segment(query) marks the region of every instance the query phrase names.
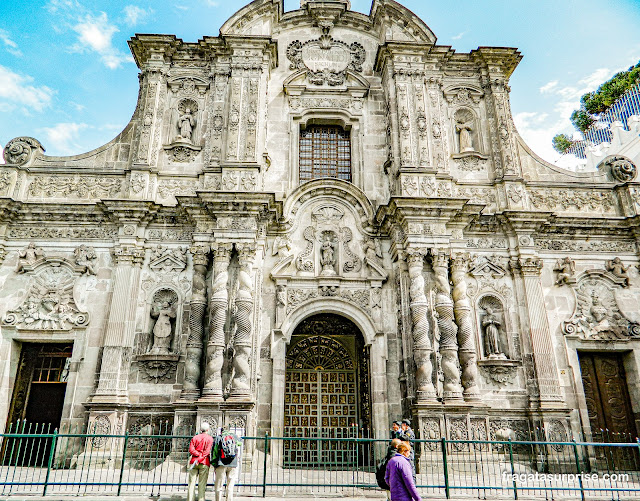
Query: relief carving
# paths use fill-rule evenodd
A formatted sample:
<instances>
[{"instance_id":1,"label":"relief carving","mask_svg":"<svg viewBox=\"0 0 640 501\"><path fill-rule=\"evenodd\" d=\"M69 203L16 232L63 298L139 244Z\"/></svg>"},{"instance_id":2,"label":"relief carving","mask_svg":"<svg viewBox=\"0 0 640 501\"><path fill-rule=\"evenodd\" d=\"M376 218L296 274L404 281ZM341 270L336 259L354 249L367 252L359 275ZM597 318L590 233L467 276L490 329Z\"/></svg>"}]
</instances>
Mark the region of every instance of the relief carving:
<instances>
[{"instance_id":1,"label":"relief carving","mask_svg":"<svg viewBox=\"0 0 640 501\"><path fill-rule=\"evenodd\" d=\"M622 280L625 287L629 287L629 277L627 273L630 266L625 267L620 258L618 256L613 259L606 262L606 267L607 271L611 272L614 276Z\"/></svg>"},{"instance_id":2,"label":"relief carving","mask_svg":"<svg viewBox=\"0 0 640 501\"><path fill-rule=\"evenodd\" d=\"M628 320L620 310L616 301L614 291L617 286L625 286L625 278L597 271L591 271L585 273L578 281L576 289L576 306L575 311L571 318L563 323L563 330L566 335L577 336L582 339L607 341L616 340L625 340L640 337L640 324Z\"/></svg>"},{"instance_id":3,"label":"relief carving","mask_svg":"<svg viewBox=\"0 0 640 501\"><path fill-rule=\"evenodd\" d=\"M26 297L17 309L8 311L2 320L4 325L14 326L20 329L41 330L70 330L75 327L85 327L89 321L89 314L80 310L74 298L73 291L76 277L86 270L74 266L64 259L40 257L32 263L23 262L21 270L30 273L33 277L29 286Z\"/></svg>"},{"instance_id":4,"label":"relief carving","mask_svg":"<svg viewBox=\"0 0 640 501\"><path fill-rule=\"evenodd\" d=\"M32 160L38 153L42 153L45 151L43 146L36 139L29 137L19 137L11 140L6 144L2 154L6 164L21 166L26 164Z\"/></svg>"},{"instance_id":5,"label":"relief carving","mask_svg":"<svg viewBox=\"0 0 640 501\"><path fill-rule=\"evenodd\" d=\"M362 266L362 262L360 258L355 254L352 251L349 247L349 242L352 241L352 232L348 227L344 227L339 231L342 235L342 239L344 252L346 256L343 265L343 270L345 273L350 272L359 272Z\"/></svg>"},{"instance_id":6,"label":"relief carving","mask_svg":"<svg viewBox=\"0 0 640 501\"><path fill-rule=\"evenodd\" d=\"M186 247L171 248L163 245L158 245L151 249L149 268L155 272L160 273L175 273L184 271L187 265Z\"/></svg>"},{"instance_id":7,"label":"relief carving","mask_svg":"<svg viewBox=\"0 0 640 501\"><path fill-rule=\"evenodd\" d=\"M30 242L25 248L19 251L19 258L16 270L17 273L23 273L25 264L31 265L35 264L38 260L45 257L43 249L41 247L37 247L35 243Z\"/></svg>"},{"instance_id":8,"label":"relief carving","mask_svg":"<svg viewBox=\"0 0 640 501\"><path fill-rule=\"evenodd\" d=\"M93 247L87 246L83 244L74 250L74 260L77 265L85 268L87 274L96 275L94 265L97 258L96 252Z\"/></svg>"},{"instance_id":9,"label":"relief carving","mask_svg":"<svg viewBox=\"0 0 640 501\"><path fill-rule=\"evenodd\" d=\"M556 285L571 285L576 283L575 276L575 262L571 258L567 256L557 261L554 270L557 274Z\"/></svg>"},{"instance_id":10,"label":"relief carving","mask_svg":"<svg viewBox=\"0 0 640 501\"><path fill-rule=\"evenodd\" d=\"M303 237L307 242L306 248L300 253L296 259L296 267L298 271L310 272L314 272L314 264L311 258L313 252L314 246L315 234L315 230L313 226L309 226L304 230Z\"/></svg>"}]
</instances>

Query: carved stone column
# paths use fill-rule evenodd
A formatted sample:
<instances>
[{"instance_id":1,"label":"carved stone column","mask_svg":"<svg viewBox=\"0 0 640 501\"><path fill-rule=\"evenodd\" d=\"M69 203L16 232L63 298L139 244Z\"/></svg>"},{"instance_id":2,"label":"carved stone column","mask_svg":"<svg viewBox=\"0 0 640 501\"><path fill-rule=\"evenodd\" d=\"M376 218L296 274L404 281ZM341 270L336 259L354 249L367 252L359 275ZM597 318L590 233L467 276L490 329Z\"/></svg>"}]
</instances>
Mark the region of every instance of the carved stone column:
<instances>
[{"instance_id":1,"label":"carved stone column","mask_svg":"<svg viewBox=\"0 0 640 501\"><path fill-rule=\"evenodd\" d=\"M440 343L439 347L442 358L442 367L444 376L443 391L443 400L448 401L462 399L462 390L460 384L460 376L458 356L457 327L454 321L453 303L450 290L448 268L449 256L442 252L435 252L433 256L432 265L435 275L436 296L435 307L438 319L437 321L440 332Z\"/></svg>"},{"instance_id":2,"label":"carved stone column","mask_svg":"<svg viewBox=\"0 0 640 501\"><path fill-rule=\"evenodd\" d=\"M432 364L431 360L432 348L430 339L429 324L427 316L428 306L424 285L423 270L423 264L426 251L421 249L410 249L407 253L408 268L410 279L410 307L412 319L412 325L414 356L416 367L417 403L436 402L436 393L432 378Z\"/></svg>"},{"instance_id":3,"label":"carved stone column","mask_svg":"<svg viewBox=\"0 0 640 501\"><path fill-rule=\"evenodd\" d=\"M135 315L140 282L141 265L144 259L144 249L131 245L121 245L114 248L112 255L115 267L113 282L113 291L103 347L101 367L98 385L92 401L104 403L128 403L127 385L129 374L132 347L135 333Z\"/></svg>"},{"instance_id":4,"label":"carved stone column","mask_svg":"<svg viewBox=\"0 0 640 501\"><path fill-rule=\"evenodd\" d=\"M452 260L452 273L454 309L455 318L458 328L457 338L458 344L458 354L462 371L463 396L466 401L476 401L481 400L477 383L477 354L474 342L470 301L467 295L467 285L465 279L468 267L468 256L459 254Z\"/></svg>"},{"instance_id":5,"label":"carved stone column","mask_svg":"<svg viewBox=\"0 0 640 501\"><path fill-rule=\"evenodd\" d=\"M548 320L544 302L544 296L540 276L542 268L542 261L536 257L521 257L517 260L512 260L510 264L516 279L521 279L524 284L525 301L526 300L531 343L533 348L533 361L536 373L539 392L540 405L550 404L556 407L562 400L559 383L559 378Z\"/></svg>"},{"instance_id":6,"label":"carved stone column","mask_svg":"<svg viewBox=\"0 0 640 501\"><path fill-rule=\"evenodd\" d=\"M194 401L200 394L199 383L201 371L201 365L203 345L203 321L206 308L206 287L205 278L207 270L209 246L200 244L191 246L190 250L193 257L193 266L192 293L189 324L190 332L186 348L185 377L181 398Z\"/></svg>"},{"instance_id":7,"label":"carved stone column","mask_svg":"<svg viewBox=\"0 0 640 501\"><path fill-rule=\"evenodd\" d=\"M203 396L210 400L222 401L223 397L222 369L224 362L225 333L224 328L227 319L228 301L228 293L227 289L229 261L232 247L232 243L221 243L213 248L214 262L214 276L212 288L212 296L210 304L210 313L209 336L207 347L207 360Z\"/></svg>"},{"instance_id":8,"label":"carved stone column","mask_svg":"<svg viewBox=\"0 0 640 501\"><path fill-rule=\"evenodd\" d=\"M239 259L238 290L235 302L235 321L236 327L233 339L234 354L233 359L233 374L230 398L246 400L251 399L250 374L250 358L252 346L252 319L254 302L252 276L252 266L255 258L256 248L254 244L236 244Z\"/></svg>"}]
</instances>

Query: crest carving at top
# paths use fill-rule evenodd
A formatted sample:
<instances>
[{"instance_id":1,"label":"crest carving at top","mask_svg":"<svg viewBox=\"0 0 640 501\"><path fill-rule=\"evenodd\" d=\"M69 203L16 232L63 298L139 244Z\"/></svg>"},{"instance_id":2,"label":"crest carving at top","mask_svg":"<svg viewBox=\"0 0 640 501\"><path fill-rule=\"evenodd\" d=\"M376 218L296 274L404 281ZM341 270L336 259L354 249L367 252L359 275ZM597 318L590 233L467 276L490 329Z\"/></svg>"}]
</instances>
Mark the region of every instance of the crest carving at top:
<instances>
[{"instance_id":1,"label":"crest carving at top","mask_svg":"<svg viewBox=\"0 0 640 501\"><path fill-rule=\"evenodd\" d=\"M344 85L348 69L361 73L366 54L364 47L358 41L350 44L334 39L325 33L320 38L302 42L298 40L291 42L287 48L287 58L291 61L290 69L306 70L308 81L316 85L322 85L327 84L331 86Z\"/></svg>"},{"instance_id":2,"label":"crest carving at top","mask_svg":"<svg viewBox=\"0 0 640 501\"><path fill-rule=\"evenodd\" d=\"M26 272L33 276L28 288L26 297L16 309L8 311L2 320L3 325L14 326L19 329L40 330L70 330L75 327L85 327L89 321L89 314L80 310L75 300L73 292L76 279L81 274L86 272L86 265L74 265L62 258L48 258L42 255L33 262L29 262L25 257L26 262L20 270Z\"/></svg>"},{"instance_id":3,"label":"crest carving at top","mask_svg":"<svg viewBox=\"0 0 640 501\"><path fill-rule=\"evenodd\" d=\"M563 323L563 330L566 335L576 335L583 339L607 341L623 340L640 337L640 324L628 320L620 310L615 297L615 287L621 285L621 281L607 273L593 271L584 275L579 280L576 289L576 308L571 318Z\"/></svg>"}]
</instances>

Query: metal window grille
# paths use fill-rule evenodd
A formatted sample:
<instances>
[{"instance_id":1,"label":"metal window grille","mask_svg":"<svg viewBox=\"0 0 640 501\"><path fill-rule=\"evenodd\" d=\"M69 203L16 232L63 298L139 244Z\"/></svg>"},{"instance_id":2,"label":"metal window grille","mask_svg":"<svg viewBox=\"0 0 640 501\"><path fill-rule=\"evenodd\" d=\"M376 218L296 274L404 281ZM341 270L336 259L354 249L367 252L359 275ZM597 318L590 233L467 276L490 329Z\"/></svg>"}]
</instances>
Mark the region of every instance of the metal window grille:
<instances>
[{"instance_id":1,"label":"metal window grille","mask_svg":"<svg viewBox=\"0 0 640 501\"><path fill-rule=\"evenodd\" d=\"M342 128L337 126L311 126L300 131L299 156L300 180L301 182L324 177L332 177L348 181L352 181L351 168L350 134Z\"/></svg>"}]
</instances>

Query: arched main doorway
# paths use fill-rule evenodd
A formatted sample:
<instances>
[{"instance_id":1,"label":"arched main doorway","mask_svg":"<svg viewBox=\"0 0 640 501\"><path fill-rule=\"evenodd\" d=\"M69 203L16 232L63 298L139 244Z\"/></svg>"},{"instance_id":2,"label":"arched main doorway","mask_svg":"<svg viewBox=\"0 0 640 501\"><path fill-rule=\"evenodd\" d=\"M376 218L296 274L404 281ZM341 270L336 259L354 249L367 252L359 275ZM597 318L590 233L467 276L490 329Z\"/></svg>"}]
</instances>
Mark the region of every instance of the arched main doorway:
<instances>
[{"instance_id":1,"label":"arched main doorway","mask_svg":"<svg viewBox=\"0 0 640 501\"><path fill-rule=\"evenodd\" d=\"M318 314L303 320L296 328L291 338L286 357L284 431L285 437L316 438L338 438L368 435L370 426L369 355L360 331L350 320L335 314ZM285 452L285 461L289 464L303 465L324 464L347 464L357 460L339 443L334 441L303 440L288 442Z\"/></svg>"}]
</instances>

